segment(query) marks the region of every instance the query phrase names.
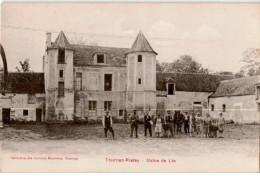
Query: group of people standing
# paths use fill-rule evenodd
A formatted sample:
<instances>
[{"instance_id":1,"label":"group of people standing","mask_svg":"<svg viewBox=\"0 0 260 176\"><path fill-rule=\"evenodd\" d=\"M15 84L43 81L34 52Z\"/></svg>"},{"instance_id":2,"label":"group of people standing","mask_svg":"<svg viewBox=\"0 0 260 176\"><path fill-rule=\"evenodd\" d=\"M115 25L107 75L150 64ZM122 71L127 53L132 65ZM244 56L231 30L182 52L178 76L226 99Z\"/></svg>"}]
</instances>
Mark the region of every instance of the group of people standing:
<instances>
[{"instance_id":1,"label":"group of people standing","mask_svg":"<svg viewBox=\"0 0 260 176\"><path fill-rule=\"evenodd\" d=\"M203 118L200 113L195 114L194 112L190 113L187 111L183 114L179 111L175 111L174 115L171 115L171 111L167 111L166 117L161 116L159 112L155 118L154 118L149 115L149 110L144 115L144 134L146 137L149 131L150 138L152 135L152 129L154 126L154 131L157 137L161 137L170 134L173 138L175 134L181 133L183 127L184 133L192 137L203 134L207 137L217 137L217 133L219 133L219 137L223 137L223 135L225 120L221 112L216 120L212 119L208 113ZM133 133L135 132L135 137L138 138L138 127L140 123L139 117L134 109L133 114L130 118L130 124L131 132L130 137L133 137ZM104 116L102 121L104 128L106 139L107 137L107 132L108 130L112 133L113 139L115 135L112 126L113 122L111 117L109 116L109 112L106 112L106 115Z\"/></svg>"}]
</instances>

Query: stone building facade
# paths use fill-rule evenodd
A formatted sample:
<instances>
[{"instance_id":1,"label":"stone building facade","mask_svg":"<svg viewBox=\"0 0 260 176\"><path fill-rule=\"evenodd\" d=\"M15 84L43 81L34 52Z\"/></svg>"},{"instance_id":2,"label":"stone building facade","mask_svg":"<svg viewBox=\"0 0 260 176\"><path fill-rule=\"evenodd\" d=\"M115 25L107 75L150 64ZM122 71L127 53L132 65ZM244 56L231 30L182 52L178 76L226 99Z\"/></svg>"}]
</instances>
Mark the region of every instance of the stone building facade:
<instances>
[{"instance_id":1,"label":"stone building facade","mask_svg":"<svg viewBox=\"0 0 260 176\"><path fill-rule=\"evenodd\" d=\"M259 123L260 117L260 76L252 76L250 77L242 78L230 80L221 81L221 82L215 93L209 97L210 114L214 117L218 117L221 112L227 120L228 119L241 123L249 123L254 122Z\"/></svg>"},{"instance_id":2,"label":"stone building facade","mask_svg":"<svg viewBox=\"0 0 260 176\"><path fill-rule=\"evenodd\" d=\"M5 91L5 95L0 95L0 121L5 123L9 123L12 121L32 121L41 122L45 121L45 100L44 81L44 77L43 73L8 73L8 85ZM0 82L1 82L3 74L0 74ZM0 89L2 89L1 85Z\"/></svg>"},{"instance_id":3,"label":"stone building facade","mask_svg":"<svg viewBox=\"0 0 260 176\"><path fill-rule=\"evenodd\" d=\"M46 34L46 44L45 53L43 59L43 73L34 74L37 78L32 82L28 83L32 89L29 91L20 87L26 87L25 81L19 81L19 86L16 85L16 80L9 79L9 84L10 88L16 87L16 90L10 89L9 93L15 95L25 102L25 99L34 95L38 101L32 105L13 103L14 98L6 96L0 97L3 107L8 105L23 109L24 107L32 110L30 119L25 116L20 116L27 121L28 120L47 122L62 122L71 121L75 118L80 119L96 120L102 117L106 111L110 111L111 116L117 119L123 119L130 116L135 109L142 120L145 111L150 111L151 116L157 113L164 115L167 110L175 111L176 110L198 112L205 114L209 110L208 102L208 98L218 87L221 80L233 79L233 76L227 76L199 74L163 73L156 71L156 58L157 54L153 49L142 32L138 34L131 48L120 48L70 44L67 39L64 33L61 31L53 43L50 32ZM10 116L6 110L5 115L6 119L18 119ZM14 73L18 75L23 75L26 73ZM17 116L22 113L17 111Z\"/></svg>"},{"instance_id":4,"label":"stone building facade","mask_svg":"<svg viewBox=\"0 0 260 176\"><path fill-rule=\"evenodd\" d=\"M118 48L70 44L67 39L64 33L61 31L54 43L51 42L51 34L47 32L46 51L44 59L45 90L46 94L46 121L73 120L74 117L85 119L96 119L102 117L106 111L110 111L111 115L122 120L124 116L130 116L135 109L141 118L145 111L149 111L153 115L160 111L163 115L166 110L181 110L198 111L203 112L208 109L208 98L209 94L215 91L220 80L229 79L232 77L212 75L197 75L156 73L156 53L151 46L141 31L136 38L131 48ZM196 77L198 86L191 84Z\"/></svg>"}]
</instances>

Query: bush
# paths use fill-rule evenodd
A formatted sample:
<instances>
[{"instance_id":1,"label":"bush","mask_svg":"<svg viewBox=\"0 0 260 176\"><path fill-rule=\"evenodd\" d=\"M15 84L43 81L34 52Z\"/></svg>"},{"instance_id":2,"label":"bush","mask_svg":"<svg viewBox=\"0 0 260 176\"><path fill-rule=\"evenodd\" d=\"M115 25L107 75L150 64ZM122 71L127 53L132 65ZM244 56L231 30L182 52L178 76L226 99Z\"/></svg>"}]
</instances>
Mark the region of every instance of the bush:
<instances>
[{"instance_id":1,"label":"bush","mask_svg":"<svg viewBox=\"0 0 260 176\"><path fill-rule=\"evenodd\" d=\"M226 120L226 124L234 124L234 122L231 118L231 120Z\"/></svg>"},{"instance_id":2,"label":"bush","mask_svg":"<svg viewBox=\"0 0 260 176\"><path fill-rule=\"evenodd\" d=\"M125 123L124 119L120 119L112 118L114 119L113 122L114 123Z\"/></svg>"},{"instance_id":3,"label":"bush","mask_svg":"<svg viewBox=\"0 0 260 176\"><path fill-rule=\"evenodd\" d=\"M88 118L87 117L83 118L78 117L74 116L73 115L73 120L74 124L88 124ZM67 122L67 121L66 120L66 122Z\"/></svg>"},{"instance_id":4,"label":"bush","mask_svg":"<svg viewBox=\"0 0 260 176\"><path fill-rule=\"evenodd\" d=\"M259 125L259 123L254 121L255 122L246 123L246 125Z\"/></svg>"}]
</instances>

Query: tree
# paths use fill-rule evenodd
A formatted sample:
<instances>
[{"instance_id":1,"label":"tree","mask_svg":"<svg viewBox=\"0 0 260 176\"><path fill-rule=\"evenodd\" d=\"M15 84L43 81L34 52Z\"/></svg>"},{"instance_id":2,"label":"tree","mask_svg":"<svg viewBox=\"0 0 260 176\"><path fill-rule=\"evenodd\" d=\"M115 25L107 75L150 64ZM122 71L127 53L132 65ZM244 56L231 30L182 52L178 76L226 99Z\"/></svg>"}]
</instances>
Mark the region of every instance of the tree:
<instances>
[{"instance_id":1,"label":"tree","mask_svg":"<svg viewBox=\"0 0 260 176\"><path fill-rule=\"evenodd\" d=\"M218 72L215 74L224 75L232 75L230 76L234 75L233 72L227 71L220 71L222 72Z\"/></svg>"},{"instance_id":2,"label":"tree","mask_svg":"<svg viewBox=\"0 0 260 176\"><path fill-rule=\"evenodd\" d=\"M258 48L250 48L243 53L243 57L241 61L245 63L247 64L240 69L241 74L243 71L245 77L246 76L251 76L260 75L260 49Z\"/></svg>"},{"instance_id":3,"label":"tree","mask_svg":"<svg viewBox=\"0 0 260 176\"><path fill-rule=\"evenodd\" d=\"M235 73L234 77L235 75L235 78L241 78L246 76L243 75L245 75L244 71L240 70L239 72Z\"/></svg>"},{"instance_id":4,"label":"tree","mask_svg":"<svg viewBox=\"0 0 260 176\"><path fill-rule=\"evenodd\" d=\"M80 45L86 45L88 43L87 40L82 37L83 36L80 37L76 35L73 37L69 38L70 43ZM93 41L90 41L89 44L89 46L97 46L98 45L97 42Z\"/></svg>"},{"instance_id":5,"label":"tree","mask_svg":"<svg viewBox=\"0 0 260 176\"><path fill-rule=\"evenodd\" d=\"M24 61L19 61L20 65L20 69L17 65L16 70L19 72L26 72L24 73L30 72L30 66L29 59L25 59Z\"/></svg>"},{"instance_id":6,"label":"tree","mask_svg":"<svg viewBox=\"0 0 260 176\"><path fill-rule=\"evenodd\" d=\"M70 42L74 44L83 45L85 45L87 43L85 39L82 37L80 37L76 35L73 37L73 40L72 38Z\"/></svg>"},{"instance_id":7,"label":"tree","mask_svg":"<svg viewBox=\"0 0 260 176\"><path fill-rule=\"evenodd\" d=\"M161 72L169 72L169 68L171 64L172 63L166 62L164 62L160 63L157 59L156 62L156 71Z\"/></svg>"},{"instance_id":8,"label":"tree","mask_svg":"<svg viewBox=\"0 0 260 176\"><path fill-rule=\"evenodd\" d=\"M157 71L166 72L171 72L188 73L196 73L209 74L211 71L209 69L205 68L203 68L201 64L194 60L193 60L192 56L188 55L181 55L179 59L176 60L171 63L166 62L160 63L162 64L157 63Z\"/></svg>"}]
</instances>

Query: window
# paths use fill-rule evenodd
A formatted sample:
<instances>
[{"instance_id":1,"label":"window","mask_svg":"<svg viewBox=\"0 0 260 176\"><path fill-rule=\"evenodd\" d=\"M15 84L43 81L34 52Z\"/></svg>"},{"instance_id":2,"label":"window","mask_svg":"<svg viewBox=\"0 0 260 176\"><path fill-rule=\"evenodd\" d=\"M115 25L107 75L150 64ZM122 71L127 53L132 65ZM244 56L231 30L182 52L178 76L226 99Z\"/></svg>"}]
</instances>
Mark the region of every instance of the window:
<instances>
[{"instance_id":1,"label":"window","mask_svg":"<svg viewBox=\"0 0 260 176\"><path fill-rule=\"evenodd\" d=\"M141 78L138 78L138 84L141 84L142 83Z\"/></svg>"},{"instance_id":2,"label":"window","mask_svg":"<svg viewBox=\"0 0 260 176\"><path fill-rule=\"evenodd\" d=\"M123 116L124 110L120 109L119 112L119 116Z\"/></svg>"},{"instance_id":3,"label":"window","mask_svg":"<svg viewBox=\"0 0 260 176\"><path fill-rule=\"evenodd\" d=\"M92 111L96 111L96 107L97 109L96 105L96 101L89 101L89 110Z\"/></svg>"},{"instance_id":4,"label":"window","mask_svg":"<svg viewBox=\"0 0 260 176\"><path fill-rule=\"evenodd\" d=\"M64 95L64 82L58 82L58 95L59 97L63 97Z\"/></svg>"},{"instance_id":5,"label":"window","mask_svg":"<svg viewBox=\"0 0 260 176\"><path fill-rule=\"evenodd\" d=\"M36 102L36 98L35 94L28 94L28 104L35 104Z\"/></svg>"},{"instance_id":6,"label":"window","mask_svg":"<svg viewBox=\"0 0 260 176\"><path fill-rule=\"evenodd\" d=\"M224 103L222 106L222 112L225 112L226 110L226 105Z\"/></svg>"},{"instance_id":7,"label":"window","mask_svg":"<svg viewBox=\"0 0 260 176\"><path fill-rule=\"evenodd\" d=\"M23 116L28 116L28 110L23 110Z\"/></svg>"},{"instance_id":8,"label":"window","mask_svg":"<svg viewBox=\"0 0 260 176\"><path fill-rule=\"evenodd\" d=\"M138 55L138 62L142 62L142 55Z\"/></svg>"},{"instance_id":9,"label":"window","mask_svg":"<svg viewBox=\"0 0 260 176\"><path fill-rule=\"evenodd\" d=\"M63 48L59 48L58 53L58 63L60 64L64 64L65 62L65 49Z\"/></svg>"},{"instance_id":10,"label":"window","mask_svg":"<svg viewBox=\"0 0 260 176\"><path fill-rule=\"evenodd\" d=\"M97 54L97 63L104 63L104 54Z\"/></svg>"},{"instance_id":11,"label":"window","mask_svg":"<svg viewBox=\"0 0 260 176\"><path fill-rule=\"evenodd\" d=\"M76 73L76 89L78 90L82 90L82 73Z\"/></svg>"},{"instance_id":12,"label":"window","mask_svg":"<svg viewBox=\"0 0 260 176\"><path fill-rule=\"evenodd\" d=\"M59 70L59 77L62 78L63 78L63 70Z\"/></svg>"},{"instance_id":13,"label":"window","mask_svg":"<svg viewBox=\"0 0 260 176\"><path fill-rule=\"evenodd\" d=\"M214 111L214 104L211 104L211 111Z\"/></svg>"},{"instance_id":14,"label":"window","mask_svg":"<svg viewBox=\"0 0 260 176\"><path fill-rule=\"evenodd\" d=\"M104 111L111 111L112 101L104 101Z\"/></svg>"},{"instance_id":15,"label":"window","mask_svg":"<svg viewBox=\"0 0 260 176\"><path fill-rule=\"evenodd\" d=\"M168 95L174 95L174 84L168 84Z\"/></svg>"},{"instance_id":16,"label":"window","mask_svg":"<svg viewBox=\"0 0 260 176\"><path fill-rule=\"evenodd\" d=\"M104 90L107 91L112 91L112 74L105 74L104 77Z\"/></svg>"}]
</instances>

